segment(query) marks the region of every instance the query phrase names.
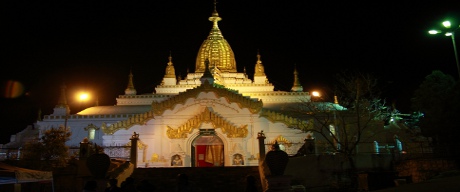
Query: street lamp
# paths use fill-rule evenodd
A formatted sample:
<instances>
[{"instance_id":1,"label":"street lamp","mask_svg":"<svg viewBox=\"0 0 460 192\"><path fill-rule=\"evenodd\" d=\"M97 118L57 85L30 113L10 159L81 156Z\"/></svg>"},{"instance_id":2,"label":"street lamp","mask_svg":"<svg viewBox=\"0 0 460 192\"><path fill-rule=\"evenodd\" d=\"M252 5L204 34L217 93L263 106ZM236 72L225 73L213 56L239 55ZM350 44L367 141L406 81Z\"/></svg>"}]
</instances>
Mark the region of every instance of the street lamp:
<instances>
[{"instance_id":1,"label":"street lamp","mask_svg":"<svg viewBox=\"0 0 460 192\"><path fill-rule=\"evenodd\" d=\"M457 67L458 71L459 79L460 77L460 67L457 50L456 48L455 37L455 31L460 28L460 24L456 29L451 29L451 22L449 21L445 21L441 24L448 30L446 31L445 32L445 36L450 36L452 40L454 51L456 62ZM443 32L444 31L436 30L431 30L430 29L429 34L438 34Z\"/></svg>"},{"instance_id":2,"label":"street lamp","mask_svg":"<svg viewBox=\"0 0 460 192\"><path fill-rule=\"evenodd\" d=\"M320 92L316 91L313 91L312 94L313 97L316 98L320 98L321 96Z\"/></svg>"},{"instance_id":3,"label":"street lamp","mask_svg":"<svg viewBox=\"0 0 460 192\"><path fill-rule=\"evenodd\" d=\"M84 109L84 105L83 104L90 100L90 96L91 97L89 93L85 92L80 92L75 95L76 96L76 100L79 102L79 106L77 106L81 109L79 110Z\"/></svg>"},{"instance_id":4,"label":"street lamp","mask_svg":"<svg viewBox=\"0 0 460 192\"><path fill-rule=\"evenodd\" d=\"M88 99L89 97L90 96L86 93L81 93L79 96L80 101L84 101Z\"/></svg>"}]
</instances>

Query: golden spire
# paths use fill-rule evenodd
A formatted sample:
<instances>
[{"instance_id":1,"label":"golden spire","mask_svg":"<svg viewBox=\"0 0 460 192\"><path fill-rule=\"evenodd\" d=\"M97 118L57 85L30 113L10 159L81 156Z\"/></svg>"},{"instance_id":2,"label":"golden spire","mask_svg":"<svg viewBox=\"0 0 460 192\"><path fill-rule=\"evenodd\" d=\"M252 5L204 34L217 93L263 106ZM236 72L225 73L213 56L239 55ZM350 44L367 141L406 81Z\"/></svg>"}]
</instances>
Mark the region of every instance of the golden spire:
<instances>
[{"instance_id":1,"label":"golden spire","mask_svg":"<svg viewBox=\"0 0 460 192\"><path fill-rule=\"evenodd\" d=\"M218 1L214 0L214 12L213 10L212 16L219 17L219 15L217 11L217 2Z\"/></svg>"},{"instance_id":2,"label":"golden spire","mask_svg":"<svg viewBox=\"0 0 460 192\"><path fill-rule=\"evenodd\" d=\"M216 5L217 3L218 2L214 1L214 9L211 17L209 17L209 21L212 21L213 23L213 27L210 35L211 37L211 34L215 34L217 38L223 38L223 37L220 31L217 23L223 19L219 16L219 15L217 11Z\"/></svg>"},{"instance_id":3,"label":"golden spire","mask_svg":"<svg viewBox=\"0 0 460 192\"><path fill-rule=\"evenodd\" d=\"M173 65L172 60L171 51L170 54L168 58L169 61L168 61L165 73L165 78L176 78L175 71L175 69Z\"/></svg>"},{"instance_id":4,"label":"golden spire","mask_svg":"<svg viewBox=\"0 0 460 192\"><path fill-rule=\"evenodd\" d=\"M296 64L294 67L294 80L293 87L291 89L292 92L302 92L303 90L303 88L299 81L297 67L296 69Z\"/></svg>"},{"instance_id":5,"label":"golden spire","mask_svg":"<svg viewBox=\"0 0 460 192\"><path fill-rule=\"evenodd\" d=\"M168 58L169 62L167 63L169 67L170 66L173 65L172 61L171 50Z\"/></svg>"},{"instance_id":6,"label":"golden spire","mask_svg":"<svg viewBox=\"0 0 460 192\"><path fill-rule=\"evenodd\" d=\"M129 77L128 82L127 88L125 90L125 95L136 95L137 92L135 88L134 89L133 78L132 69L130 69Z\"/></svg>"},{"instance_id":7,"label":"golden spire","mask_svg":"<svg viewBox=\"0 0 460 192\"><path fill-rule=\"evenodd\" d=\"M261 56L259 52L259 49L257 52L257 61L255 65L255 72L254 76L265 76L264 69L264 67L261 60Z\"/></svg>"},{"instance_id":8,"label":"golden spire","mask_svg":"<svg viewBox=\"0 0 460 192\"><path fill-rule=\"evenodd\" d=\"M61 92L58 103L57 107L58 106L62 106L60 107L67 105L66 92L66 85L63 83L61 86Z\"/></svg>"},{"instance_id":9,"label":"golden spire","mask_svg":"<svg viewBox=\"0 0 460 192\"><path fill-rule=\"evenodd\" d=\"M42 114L41 107L38 111L37 121L42 121Z\"/></svg>"},{"instance_id":10,"label":"golden spire","mask_svg":"<svg viewBox=\"0 0 460 192\"><path fill-rule=\"evenodd\" d=\"M216 4L217 4L214 0L214 9L211 17L209 17L209 21L213 22L213 26L206 40L202 44L198 53L196 61L195 72L197 73L205 71L205 60L209 58L209 62L216 66L223 72L237 72L236 64L233 51L228 43L224 38L218 26L218 22L222 20L217 11Z\"/></svg>"},{"instance_id":11,"label":"golden spire","mask_svg":"<svg viewBox=\"0 0 460 192\"><path fill-rule=\"evenodd\" d=\"M64 82L61 86L61 91L60 96L58 102L58 104L54 107L57 108L65 108L66 110L66 115L69 115L70 113L70 109L67 103L66 88L66 86Z\"/></svg>"}]
</instances>

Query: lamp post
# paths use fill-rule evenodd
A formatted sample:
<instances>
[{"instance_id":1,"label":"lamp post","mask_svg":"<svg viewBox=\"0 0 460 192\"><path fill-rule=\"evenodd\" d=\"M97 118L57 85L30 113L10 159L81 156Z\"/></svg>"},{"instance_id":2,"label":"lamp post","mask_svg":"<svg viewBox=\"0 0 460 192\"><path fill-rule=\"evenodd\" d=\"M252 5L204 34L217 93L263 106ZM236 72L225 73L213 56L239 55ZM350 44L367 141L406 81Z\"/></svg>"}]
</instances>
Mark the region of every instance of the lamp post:
<instances>
[{"instance_id":1,"label":"lamp post","mask_svg":"<svg viewBox=\"0 0 460 192\"><path fill-rule=\"evenodd\" d=\"M454 51L456 62L459 77L460 79L460 65L458 57L457 49L456 48L455 35L455 31L460 28L460 24L456 29L453 29L452 30L450 21L445 21L441 24L448 30L446 31L445 32L445 36L450 36L452 40ZM431 30L430 29L429 34L438 34L443 32L444 31L436 30Z\"/></svg>"}]
</instances>

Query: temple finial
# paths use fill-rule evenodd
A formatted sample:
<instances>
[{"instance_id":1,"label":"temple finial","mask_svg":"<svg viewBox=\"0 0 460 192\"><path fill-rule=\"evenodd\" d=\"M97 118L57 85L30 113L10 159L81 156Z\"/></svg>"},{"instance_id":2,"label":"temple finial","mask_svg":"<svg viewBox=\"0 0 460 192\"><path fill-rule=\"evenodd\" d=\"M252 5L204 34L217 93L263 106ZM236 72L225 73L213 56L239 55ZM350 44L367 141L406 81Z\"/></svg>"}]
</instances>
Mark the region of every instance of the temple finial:
<instances>
[{"instance_id":1,"label":"temple finial","mask_svg":"<svg viewBox=\"0 0 460 192\"><path fill-rule=\"evenodd\" d=\"M214 4L213 2L214 6L213 14L211 15L215 16L219 16L217 10L217 2L218 1L214 0Z\"/></svg>"},{"instance_id":2,"label":"temple finial","mask_svg":"<svg viewBox=\"0 0 460 192\"><path fill-rule=\"evenodd\" d=\"M218 29L218 25L217 22L221 20L217 11L216 4L217 4L216 0L214 0L214 9L211 17L209 17L209 21L212 21L213 23L213 29Z\"/></svg>"},{"instance_id":3,"label":"temple finial","mask_svg":"<svg viewBox=\"0 0 460 192\"><path fill-rule=\"evenodd\" d=\"M125 94L128 95L136 95L137 92L134 86L133 79L132 67L131 65L130 70L128 77L128 84L126 89L125 90ZM98 104L98 101L97 102Z\"/></svg>"},{"instance_id":4,"label":"temple finial","mask_svg":"<svg viewBox=\"0 0 460 192\"><path fill-rule=\"evenodd\" d=\"M54 112L53 114L66 115L66 116L70 114L70 109L68 103L67 105L66 87L65 83L62 83L61 88L61 93L59 97L58 103L55 107Z\"/></svg>"},{"instance_id":5,"label":"temple finial","mask_svg":"<svg viewBox=\"0 0 460 192\"><path fill-rule=\"evenodd\" d=\"M261 60L261 56L258 48L257 53L257 60L255 66L255 71L254 76L265 76L264 67Z\"/></svg>"},{"instance_id":6,"label":"temple finial","mask_svg":"<svg viewBox=\"0 0 460 192\"><path fill-rule=\"evenodd\" d=\"M293 85L291 89L291 91L296 92L302 92L303 90L303 88L299 80L297 68L295 63L294 65L294 73L293 71L294 76L294 80Z\"/></svg>"},{"instance_id":7,"label":"temple finial","mask_svg":"<svg viewBox=\"0 0 460 192\"><path fill-rule=\"evenodd\" d=\"M261 56L258 48L257 50L257 63L261 63Z\"/></svg>"},{"instance_id":8,"label":"temple finial","mask_svg":"<svg viewBox=\"0 0 460 192\"><path fill-rule=\"evenodd\" d=\"M169 67L170 66L172 65L172 57L171 50L168 58L169 62L167 63Z\"/></svg>"}]
</instances>

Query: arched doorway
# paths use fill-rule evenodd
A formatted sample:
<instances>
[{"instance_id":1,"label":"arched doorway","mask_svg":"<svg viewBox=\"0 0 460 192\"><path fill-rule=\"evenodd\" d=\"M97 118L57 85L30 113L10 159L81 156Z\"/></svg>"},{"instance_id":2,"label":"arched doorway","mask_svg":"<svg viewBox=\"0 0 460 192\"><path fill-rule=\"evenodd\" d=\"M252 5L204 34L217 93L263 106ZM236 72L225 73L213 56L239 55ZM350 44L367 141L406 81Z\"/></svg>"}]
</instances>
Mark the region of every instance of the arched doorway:
<instances>
[{"instance_id":1,"label":"arched doorway","mask_svg":"<svg viewBox=\"0 0 460 192\"><path fill-rule=\"evenodd\" d=\"M191 146L192 150L192 167L219 167L224 166L224 145L222 141L215 133L213 129L200 129L200 135L195 138Z\"/></svg>"}]
</instances>

